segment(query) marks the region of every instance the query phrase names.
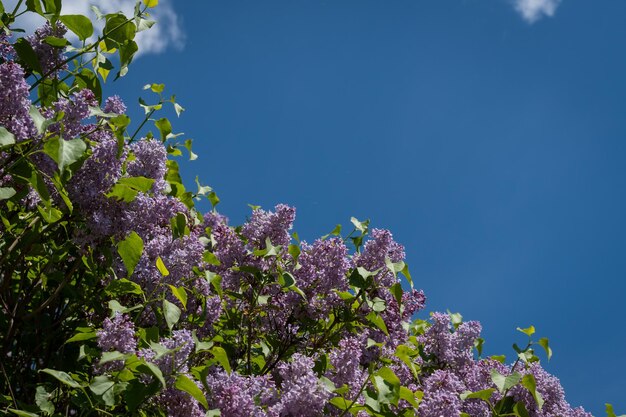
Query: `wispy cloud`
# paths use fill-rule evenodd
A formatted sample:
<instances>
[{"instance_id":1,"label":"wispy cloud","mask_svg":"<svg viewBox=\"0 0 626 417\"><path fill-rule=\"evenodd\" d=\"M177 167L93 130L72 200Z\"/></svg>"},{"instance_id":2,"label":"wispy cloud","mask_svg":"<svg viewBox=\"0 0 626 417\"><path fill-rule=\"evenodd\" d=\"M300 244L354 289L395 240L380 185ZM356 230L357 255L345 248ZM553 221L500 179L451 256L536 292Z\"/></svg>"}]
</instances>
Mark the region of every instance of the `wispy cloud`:
<instances>
[{"instance_id":1,"label":"wispy cloud","mask_svg":"<svg viewBox=\"0 0 626 417\"><path fill-rule=\"evenodd\" d=\"M185 34L181 26L181 19L174 9L172 0L161 0L156 8L150 9L150 18L157 22L152 28L138 33L135 39L139 47L138 55L145 54L156 54L161 53L171 47L179 50L184 47L185 39ZM96 32L101 31L104 25L104 21L97 21L94 13L91 9L92 4L96 6L105 14L121 11L128 16L133 14L135 0L65 0L63 4L62 14L81 14L92 18ZM30 33L43 23L43 19L32 13L28 13L18 20L18 25ZM11 9L16 4L16 0L4 1L6 9Z\"/></svg>"},{"instance_id":2,"label":"wispy cloud","mask_svg":"<svg viewBox=\"0 0 626 417\"><path fill-rule=\"evenodd\" d=\"M555 13L561 1L562 0L513 0L515 9L522 17L526 21L531 24L544 17L552 17Z\"/></svg>"}]
</instances>

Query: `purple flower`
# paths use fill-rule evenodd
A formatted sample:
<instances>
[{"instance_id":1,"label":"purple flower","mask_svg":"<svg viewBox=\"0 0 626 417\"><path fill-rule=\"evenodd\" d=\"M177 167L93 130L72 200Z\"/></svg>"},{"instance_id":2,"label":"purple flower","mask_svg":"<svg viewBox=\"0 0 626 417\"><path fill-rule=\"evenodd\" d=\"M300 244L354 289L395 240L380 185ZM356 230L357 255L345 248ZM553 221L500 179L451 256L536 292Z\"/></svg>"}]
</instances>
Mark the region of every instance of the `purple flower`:
<instances>
[{"instance_id":1,"label":"purple flower","mask_svg":"<svg viewBox=\"0 0 626 417\"><path fill-rule=\"evenodd\" d=\"M426 298L422 290L412 290L411 292L407 292L403 293L402 298L402 303L404 307L403 314L403 319L410 319L415 313L424 309L425 308Z\"/></svg>"},{"instance_id":2,"label":"purple flower","mask_svg":"<svg viewBox=\"0 0 626 417\"><path fill-rule=\"evenodd\" d=\"M62 63L65 59L62 48L54 47L44 42L46 37L51 36L63 38L67 31L67 27L57 22L54 27L47 21L44 26L37 29L33 35L28 36L28 40L36 54L43 71L43 75L50 75L58 78L59 71L67 69L67 64Z\"/></svg>"},{"instance_id":3,"label":"purple flower","mask_svg":"<svg viewBox=\"0 0 626 417\"><path fill-rule=\"evenodd\" d=\"M424 344L424 352L428 355L433 355L437 363L449 366L455 368L461 368L469 364L473 361L473 348L474 340L479 336L482 329L480 323L475 321L464 322L453 332L451 332L450 325L450 318L448 314L440 313L433 313L431 318L432 324L427 330L424 335L420 336L419 341Z\"/></svg>"},{"instance_id":4,"label":"purple flower","mask_svg":"<svg viewBox=\"0 0 626 417\"><path fill-rule=\"evenodd\" d=\"M9 40L11 34L7 34L4 30L0 30L0 61L2 60L7 61L12 59L15 53L15 52Z\"/></svg>"},{"instance_id":5,"label":"purple flower","mask_svg":"<svg viewBox=\"0 0 626 417\"><path fill-rule=\"evenodd\" d=\"M219 408L222 417L265 417L267 414L262 407L272 404L275 400L276 393L274 384L269 376L242 376L234 372L229 375L221 369L207 376L207 384L210 389L209 403L211 408Z\"/></svg>"},{"instance_id":6,"label":"purple flower","mask_svg":"<svg viewBox=\"0 0 626 417\"><path fill-rule=\"evenodd\" d=\"M242 235L247 238L250 246L256 249L262 249L266 247L265 242L268 237L274 246L283 246L283 250L288 246L291 240L289 231L292 227L295 216L295 208L282 204L275 205L275 212L270 212L259 209L254 210L250 220L243 226Z\"/></svg>"},{"instance_id":7,"label":"purple flower","mask_svg":"<svg viewBox=\"0 0 626 417\"><path fill-rule=\"evenodd\" d=\"M464 391L464 386L457 376L451 372L446 370L437 370L426 379L423 390L424 394L423 400L420 404L418 411L420 417L459 417L462 404L459 394Z\"/></svg>"},{"instance_id":8,"label":"purple flower","mask_svg":"<svg viewBox=\"0 0 626 417\"><path fill-rule=\"evenodd\" d=\"M107 98L104 105L103 110L106 113L112 113L120 115L125 113L127 109L126 105L121 98L117 94Z\"/></svg>"},{"instance_id":9,"label":"purple flower","mask_svg":"<svg viewBox=\"0 0 626 417\"><path fill-rule=\"evenodd\" d=\"M155 402L157 404L164 407L168 417L204 417L205 413L202 407L192 396L187 393L174 388L169 388L162 392L156 397ZM197 387L202 389L202 385Z\"/></svg>"},{"instance_id":10,"label":"purple flower","mask_svg":"<svg viewBox=\"0 0 626 417\"><path fill-rule=\"evenodd\" d=\"M137 347L137 342L135 338L135 328L133 323L126 314L116 313L113 319L107 317L103 323L103 329L97 332L97 342L99 347L104 351L118 351L122 353L130 353L135 351Z\"/></svg>"},{"instance_id":11,"label":"purple flower","mask_svg":"<svg viewBox=\"0 0 626 417\"><path fill-rule=\"evenodd\" d=\"M345 384L351 387L358 387L362 381L363 373L360 364L362 353L362 348L363 342L362 338L354 336L344 338L340 341L338 347L332 350L329 355L331 363L334 369L327 374L328 378L332 380L338 388Z\"/></svg>"},{"instance_id":12,"label":"purple flower","mask_svg":"<svg viewBox=\"0 0 626 417\"><path fill-rule=\"evenodd\" d=\"M82 122L89 116L89 107L97 106L97 101L93 92L88 89L83 89L71 95L70 99L62 98L54 104L55 113L64 112L63 120L49 128L53 131L61 131L62 136L66 139L71 139L80 135L84 131ZM52 117L52 112L47 112L46 117Z\"/></svg>"},{"instance_id":13,"label":"purple flower","mask_svg":"<svg viewBox=\"0 0 626 417\"><path fill-rule=\"evenodd\" d=\"M520 385L516 386L511 389L511 394L515 400L523 402L531 417L552 417L563 416L567 417L582 416L590 416L582 408L572 409L570 405L565 399L564 391L558 378L550 374L542 368L540 364L536 362L529 365L529 367L521 371L522 374L530 374L535 378L537 390L545 402L540 411L536 402L528 390Z\"/></svg>"},{"instance_id":14,"label":"purple flower","mask_svg":"<svg viewBox=\"0 0 626 417\"><path fill-rule=\"evenodd\" d=\"M159 192L165 189L166 184L164 177L167 170L166 166L167 154L165 147L159 142L153 139L148 140L141 140L130 145L130 149L135 158L128 163L127 174L132 177L141 176L156 180L153 186L154 192Z\"/></svg>"},{"instance_id":15,"label":"purple flower","mask_svg":"<svg viewBox=\"0 0 626 417\"><path fill-rule=\"evenodd\" d=\"M282 379L281 388L281 394L279 403L272 407L272 411L276 413L280 416L304 417L317 416L321 414L327 401L331 395L323 386L313 371L314 361L310 358L298 353L293 354L291 362L283 362L278 367L279 374Z\"/></svg>"},{"instance_id":16,"label":"purple flower","mask_svg":"<svg viewBox=\"0 0 626 417\"><path fill-rule=\"evenodd\" d=\"M372 238L366 242L364 249L362 254L355 256L355 264L364 268L369 271L381 270L376 276L377 281L381 286L389 287L394 284L396 280L392 273L386 268L386 259L389 258L391 262L396 263L404 260L405 256L404 247L393 240L393 236L388 230L380 229L373 229L371 234Z\"/></svg>"},{"instance_id":17,"label":"purple flower","mask_svg":"<svg viewBox=\"0 0 626 417\"><path fill-rule=\"evenodd\" d=\"M302 243L302 252L297 260L301 266L295 273L300 288L304 289L311 295L325 296L335 289L345 291L348 287L346 273L350 265L347 255L348 251L342 239L338 238L333 238L326 240L317 239L312 246Z\"/></svg>"},{"instance_id":18,"label":"purple flower","mask_svg":"<svg viewBox=\"0 0 626 417\"><path fill-rule=\"evenodd\" d=\"M176 330L172 332L172 337L160 340L160 345L173 351L156 359L156 352L151 349L140 349L139 356L156 364L166 376L178 373L188 373L188 362L189 356L194 349L194 343L192 333L187 330Z\"/></svg>"},{"instance_id":19,"label":"purple flower","mask_svg":"<svg viewBox=\"0 0 626 417\"><path fill-rule=\"evenodd\" d=\"M0 63L0 91L3 91L0 95L0 124L15 135L17 141L22 141L35 135L36 131L32 120L29 114L29 110L31 103L29 96L28 85L24 78L24 71L19 65L13 62Z\"/></svg>"}]
</instances>

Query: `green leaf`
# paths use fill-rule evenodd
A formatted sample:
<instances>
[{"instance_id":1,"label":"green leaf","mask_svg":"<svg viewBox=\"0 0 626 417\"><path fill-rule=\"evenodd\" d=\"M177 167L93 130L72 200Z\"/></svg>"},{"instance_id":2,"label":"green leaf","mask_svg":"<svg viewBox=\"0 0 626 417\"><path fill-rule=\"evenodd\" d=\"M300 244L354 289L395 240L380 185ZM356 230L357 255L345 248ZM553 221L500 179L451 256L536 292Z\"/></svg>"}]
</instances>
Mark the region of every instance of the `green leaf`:
<instances>
[{"instance_id":1,"label":"green leaf","mask_svg":"<svg viewBox=\"0 0 626 417\"><path fill-rule=\"evenodd\" d=\"M5 200L10 198L16 194L16 190L10 187L0 187L0 200Z\"/></svg>"},{"instance_id":2,"label":"green leaf","mask_svg":"<svg viewBox=\"0 0 626 417\"><path fill-rule=\"evenodd\" d=\"M374 312L370 312L366 317L367 320L372 324L373 324L384 333L389 336L388 330L384 321L379 315Z\"/></svg>"},{"instance_id":3,"label":"green leaf","mask_svg":"<svg viewBox=\"0 0 626 417\"><path fill-rule=\"evenodd\" d=\"M48 415L52 415L55 409L54 404L49 399L53 396L46 391L45 387L40 385L36 387L35 402L41 411Z\"/></svg>"},{"instance_id":4,"label":"green leaf","mask_svg":"<svg viewBox=\"0 0 626 417\"><path fill-rule=\"evenodd\" d=\"M159 256L156 261L156 266L162 276L166 277L167 276L170 274L168 269L166 267L161 257Z\"/></svg>"},{"instance_id":5,"label":"green leaf","mask_svg":"<svg viewBox=\"0 0 626 417\"><path fill-rule=\"evenodd\" d=\"M169 329L171 330L175 324L179 321L181 315L181 311L179 307L165 299L163 301L163 310L165 318L167 324Z\"/></svg>"},{"instance_id":6,"label":"green leaf","mask_svg":"<svg viewBox=\"0 0 626 417\"><path fill-rule=\"evenodd\" d=\"M44 206L38 205L37 209L42 216L45 221L50 224L54 223L60 220L63 216L63 212L48 204Z\"/></svg>"},{"instance_id":7,"label":"green leaf","mask_svg":"<svg viewBox=\"0 0 626 417\"><path fill-rule=\"evenodd\" d=\"M80 332L76 334L66 341L65 344L70 343L87 340L93 339L97 337L97 333L95 331L91 330L90 332Z\"/></svg>"},{"instance_id":8,"label":"green leaf","mask_svg":"<svg viewBox=\"0 0 626 417\"><path fill-rule=\"evenodd\" d=\"M522 384L531 394L535 400L539 410L543 407L544 401L541 395L537 390L536 384L536 380L532 374L526 374L522 379Z\"/></svg>"},{"instance_id":9,"label":"green leaf","mask_svg":"<svg viewBox=\"0 0 626 417\"><path fill-rule=\"evenodd\" d=\"M108 15L105 26L103 30L103 34L105 37L105 42L109 50L124 44L128 41L134 39L136 30L134 23L121 13ZM114 41L118 45L111 45L109 41Z\"/></svg>"},{"instance_id":10,"label":"green leaf","mask_svg":"<svg viewBox=\"0 0 626 417\"><path fill-rule=\"evenodd\" d=\"M360 221L354 217L351 217L351 223L355 226L356 230L360 231L363 234L367 233L368 227L370 220Z\"/></svg>"},{"instance_id":11,"label":"green leaf","mask_svg":"<svg viewBox=\"0 0 626 417\"><path fill-rule=\"evenodd\" d=\"M96 97L99 104L102 99L102 87L99 79L95 73L91 69L83 68L80 72L76 73L75 76L74 85L80 88L86 88L92 91ZM116 118L127 117L124 115L120 115Z\"/></svg>"},{"instance_id":12,"label":"green leaf","mask_svg":"<svg viewBox=\"0 0 626 417\"><path fill-rule=\"evenodd\" d=\"M119 179L118 183L129 187L135 190L143 192L147 192L151 190L153 185L155 181L154 179L141 176L135 177L124 177Z\"/></svg>"},{"instance_id":13,"label":"green leaf","mask_svg":"<svg viewBox=\"0 0 626 417\"><path fill-rule=\"evenodd\" d=\"M46 368L40 371L48 374L52 376L64 384L69 386L73 388L82 388L80 384L76 381L68 374L62 371L58 371Z\"/></svg>"},{"instance_id":14,"label":"green leaf","mask_svg":"<svg viewBox=\"0 0 626 417\"><path fill-rule=\"evenodd\" d=\"M208 403L201 389L190 379L186 376L182 374L178 376L174 385L176 388L189 394L200 403L204 406L205 410L209 408Z\"/></svg>"},{"instance_id":15,"label":"green leaf","mask_svg":"<svg viewBox=\"0 0 626 417\"><path fill-rule=\"evenodd\" d=\"M21 61L32 70L40 74L43 74L43 71L37 55L32 47L26 38L20 38L14 43L13 47Z\"/></svg>"},{"instance_id":16,"label":"green leaf","mask_svg":"<svg viewBox=\"0 0 626 417\"><path fill-rule=\"evenodd\" d=\"M374 383L378 392L378 401L381 403L390 403L396 405L399 399L401 382L394 372L389 367L383 367L378 370L374 376Z\"/></svg>"},{"instance_id":17,"label":"green leaf","mask_svg":"<svg viewBox=\"0 0 626 417\"><path fill-rule=\"evenodd\" d=\"M499 373L497 370L493 369L491 372L491 378L494 383L498 389L501 393L509 389L515 385L519 382L521 378L520 374L516 372L508 376L505 376Z\"/></svg>"},{"instance_id":18,"label":"green leaf","mask_svg":"<svg viewBox=\"0 0 626 417\"><path fill-rule=\"evenodd\" d=\"M43 9L40 0L26 0L27 10L43 15Z\"/></svg>"},{"instance_id":19,"label":"green leaf","mask_svg":"<svg viewBox=\"0 0 626 417\"><path fill-rule=\"evenodd\" d=\"M84 154L87 148L85 143L82 139L78 138L70 140L65 140L57 136L55 136L47 140L44 144L43 148L44 152L52 158L57 164L60 172L64 171L66 167L79 160Z\"/></svg>"},{"instance_id":20,"label":"green leaf","mask_svg":"<svg viewBox=\"0 0 626 417\"><path fill-rule=\"evenodd\" d=\"M157 6L159 2L159 0L143 0L143 2L148 8L152 8Z\"/></svg>"},{"instance_id":21,"label":"green leaf","mask_svg":"<svg viewBox=\"0 0 626 417\"><path fill-rule=\"evenodd\" d=\"M513 410L514 414L518 416L519 417L530 417L530 415L525 406L523 402L519 401L521 402L518 402L514 405Z\"/></svg>"},{"instance_id":22,"label":"green leaf","mask_svg":"<svg viewBox=\"0 0 626 417\"><path fill-rule=\"evenodd\" d=\"M15 138L15 136L5 128L2 126L0 126L0 148L3 147L12 145L16 143Z\"/></svg>"},{"instance_id":23,"label":"green leaf","mask_svg":"<svg viewBox=\"0 0 626 417\"><path fill-rule=\"evenodd\" d=\"M101 365L110 362L114 361L125 360L126 359L128 355L122 353L117 351L114 351L110 352L103 352L101 359L99 363Z\"/></svg>"},{"instance_id":24,"label":"green leaf","mask_svg":"<svg viewBox=\"0 0 626 417\"><path fill-rule=\"evenodd\" d=\"M535 329L532 325L527 328L521 329L523 328L518 327L517 330L525 334L530 337L535 333Z\"/></svg>"},{"instance_id":25,"label":"green leaf","mask_svg":"<svg viewBox=\"0 0 626 417\"><path fill-rule=\"evenodd\" d=\"M169 285L170 288L172 293L181 303L186 310L187 301L188 297L184 287L178 287L178 288L172 285Z\"/></svg>"},{"instance_id":26,"label":"green leaf","mask_svg":"<svg viewBox=\"0 0 626 417\"><path fill-rule=\"evenodd\" d=\"M414 392L413 392L405 386L401 386L399 390L399 398L404 400L411 404L416 410L419 406L419 401L417 401L416 397Z\"/></svg>"},{"instance_id":27,"label":"green leaf","mask_svg":"<svg viewBox=\"0 0 626 417\"><path fill-rule=\"evenodd\" d=\"M460 397L462 400L471 399L480 399L487 402L489 401L496 389L492 388L488 388L488 389L477 391L475 392L467 391L461 394Z\"/></svg>"},{"instance_id":28,"label":"green leaf","mask_svg":"<svg viewBox=\"0 0 626 417\"><path fill-rule=\"evenodd\" d=\"M46 120L41 114L39 110L36 106L32 105L29 110L29 115L31 116L39 135L43 134L48 126L54 121L50 120Z\"/></svg>"},{"instance_id":29,"label":"green leaf","mask_svg":"<svg viewBox=\"0 0 626 417\"><path fill-rule=\"evenodd\" d=\"M167 118L162 118L155 121L155 125L159 130L161 135L161 139L164 143L167 138L168 135L172 132L172 128L171 124Z\"/></svg>"},{"instance_id":30,"label":"green leaf","mask_svg":"<svg viewBox=\"0 0 626 417\"><path fill-rule=\"evenodd\" d=\"M163 92L165 88L165 85L163 84L151 84L150 87L151 91L155 92L155 93L159 94Z\"/></svg>"},{"instance_id":31,"label":"green leaf","mask_svg":"<svg viewBox=\"0 0 626 417\"><path fill-rule=\"evenodd\" d=\"M70 30L77 35L80 40L85 40L92 35L94 30L91 20L85 16L81 15L64 15L59 17L59 20Z\"/></svg>"},{"instance_id":32,"label":"green leaf","mask_svg":"<svg viewBox=\"0 0 626 417\"><path fill-rule=\"evenodd\" d=\"M173 103L175 111L178 117L185 109L182 106L177 103Z\"/></svg>"},{"instance_id":33,"label":"green leaf","mask_svg":"<svg viewBox=\"0 0 626 417\"><path fill-rule=\"evenodd\" d=\"M550 360L552 356L552 350L550 346L549 345L549 339L544 337L545 338L541 338L538 342L539 345L543 347L547 355L548 360Z\"/></svg>"},{"instance_id":34,"label":"green leaf","mask_svg":"<svg viewBox=\"0 0 626 417\"><path fill-rule=\"evenodd\" d=\"M58 48L63 48L68 45L70 45L70 42L66 39L53 36L46 36L43 40L45 43L51 46Z\"/></svg>"},{"instance_id":35,"label":"green leaf","mask_svg":"<svg viewBox=\"0 0 626 417\"><path fill-rule=\"evenodd\" d=\"M211 352L214 357L214 358L224 369L229 375L231 372L231 368L226 351L221 347L217 346L216 346L211 349Z\"/></svg>"},{"instance_id":36,"label":"green leaf","mask_svg":"<svg viewBox=\"0 0 626 417\"><path fill-rule=\"evenodd\" d=\"M157 366L149 362L145 362L137 366L137 370L141 372L155 376L159 382L160 382L164 389L167 388L165 380L161 371Z\"/></svg>"},{"instance_id":37,"label":"green leaf","mask_svg":"<svg viewBox=\"0 0 626 417\"><path fill-rule=\"evenodd\" d=\"M21 410L11 409L13 408L8 408L9 411L16 415L23 417L40 417L36 414L32 413Z\"/></svg>"},{"instance_id":38,"label":"green leaf","mask_svg":"<svg viewBox=\"0 0 626 417\"><path fill-rule=\"evenodd\" d=\"M626 415L624 415L616 416L612 404L606 403L605 404L605 408L607 416L608 417L626 417Z\"/></svg>"},{"instance_id":39,"label":"green leaf","mask_svg":"<svg viewBox=\"0 0 626 417\"><path fill-rule=\"evenodd\" d=\"M138 263L143 253L144 247L143 241L137 233L133 231L122 241L118 243L118 252L127 270L127 276L130 277Z\"/></svg>"},{"instance_id":40,"label":"green leaf","mask_svg":"<svg viewBox=\"0 0 626 417\"><path fill-rule=\"evenodd\" d=\"M116 382L110 380L107 376L103 375L95 377L93 381L89 386L90 390L97 395L101 396L107 391L111 389Z\"/></svg>"},{"instance_id":41,"label":"green leaf","mask_svg":"<svg viewBox=\"0 0 626 417\"><path fill-rule=\"evenodd\" d=\"M127 294L133 294L142 295L143 293L142 288L136 283L124 278L119 279L115 279L106 287L105 292L110 295L114 296L114 297Z\"/></svg>"}]
</instances>

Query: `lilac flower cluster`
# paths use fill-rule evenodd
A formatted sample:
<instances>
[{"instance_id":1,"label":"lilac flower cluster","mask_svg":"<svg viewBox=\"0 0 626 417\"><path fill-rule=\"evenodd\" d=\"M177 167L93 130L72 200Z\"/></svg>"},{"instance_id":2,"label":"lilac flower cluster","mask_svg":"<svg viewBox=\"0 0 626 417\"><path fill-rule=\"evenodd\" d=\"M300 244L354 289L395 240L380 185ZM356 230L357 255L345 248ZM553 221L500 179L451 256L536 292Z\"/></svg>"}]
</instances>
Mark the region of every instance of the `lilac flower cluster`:
<instances>
[{"instance_id":1,"label":"lilac flower cluster","mask_svg":"<svg viewBox=\"0 0 626 417\"><path fill-rule=\"evenodd\" d=\"M10 34L3 30L0 33L0 62L5 61L11 60L15 53L13 47L10 42Z\"/></svg>"},{"instance_id":2,"label":"lilac flower cluster","mask_svg":"<svg viewBox=\"0 0 626 417\"><path fill-rule=\"evenodd\" d=\"M265 248L267 238L275 246L282 246L285 250L291 239L289 233L295 218L295 209L284 204L280 204L275 207L275 212L268 212L261 209L257 209L253 211L251 219L245 224L242 231L242 235L246 237L250 246L257 249L261 249Z\"/></svg>"},{"instance_id":3,"label":"lilac flower cluster","mask_svg":"<svg viewBox=\"0 0 626 417\"><path fill-rule=\"evenodd\" d=\"M276 389L271 377L267 376L246 377L235 373L228 374L221 370L217 370L207 376L207 384L210 390L210 407L220 409L222 416L235 417L264 417L269 415L264 409L276 401Z\"/></svg>"},{"instance_id":4,"label":"lilac flower cluster","mask_svg":"<svg viewBox=\"0 0 626 417\"><path fill-rule=\"evenodd\" d=\"M327 401L331 395L321 383L319 379L313 371L314 361L310 358L298 353L294 353L290 362L281 363L278 368L282 381L280 389L282 394L280 400L276 405L272 407L272 411L280 416L316 416L321 414Z\"/></svg>"},{"instance_id":5,"label":"lilac flower cluster","mask_svg":"<svg viewBox=\"0 0 626 417\"><path fill-rule=\"evenodd\" d=\"M52 46L45 42L45 39L50 36L59 38L63 38L68 29L62 24L58 22L53 25L46 21L44 26L36 30L35 33L27 38L38 58L43 74L50 76L57 77L60 72L69 68L65 62L65 58L62 48Z\"/></svg>"},{"instance_id":6,"label":"lilac flower cluster","mask_svg":"<svg viewBox=\"0 0 626 417\"><path fill-rule=\"evenodd\" d=\"M29 110L31 103L29 96L29 87L25 80L25 75L23 69L17 64L11 61L0 64L0 90L2 93L0 96L0 125L15 135L17 141L21 141L31 137L36 133L34 124L29 114Z\"/></svg>"},{"instance_id":7,"label":"lilac flower cluster","mask_svg":"<svg viewBox=\"0 0 626 417\"><path fill-rule=\"evenodd\" d=\"M103 322L103 328L97 334L97 338L98 346L104 351L118 351L122 353L130 353L135 351L137 347L137 342L135 336L135 329L134 324L127 315L116 313L113 319L107 317Z\"/></svg>"}]
</instances>

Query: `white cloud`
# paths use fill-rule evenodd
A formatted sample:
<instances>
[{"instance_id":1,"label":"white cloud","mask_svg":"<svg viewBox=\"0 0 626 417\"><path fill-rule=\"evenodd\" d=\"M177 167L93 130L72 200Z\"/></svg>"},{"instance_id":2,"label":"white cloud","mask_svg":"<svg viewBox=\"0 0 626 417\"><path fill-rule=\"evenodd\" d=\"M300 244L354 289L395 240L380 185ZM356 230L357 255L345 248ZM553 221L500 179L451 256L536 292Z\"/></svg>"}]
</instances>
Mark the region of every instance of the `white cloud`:
<instances>
[{"instance_id":1,"label":"white cloud","mask_svg":"<svg viewBox=\"0 0 626 417\"><path fill-rule=\"evenodd\" d=\"M514 0L514 5L515 9L522 17L526 21L531 24L544 17L552 17L555 13L561 1L562 0Z\"/></svg>"},{"instance_id":2,"label":"white cloud","mask_svg":"<svg viewBox=\"0 0 626 417\"><path fill-rule=\"evenodd\" d=\"M181 27L180 18L174 9L172 0L161 0L156 8L149 9L151 20L155 20L156 24L149 29L138 33L135 39L139 47L138 55L152 53L156 54L164 52L167 48L172 47L179 50L184 47L185 35ZM63 2L62 14L80 14L88 16L92 19L96 33L100 32L104 25L104 21L98 21L90 6L96 5L103 14L121 11L128 16L133 15L135 0L67 0ZM35 29L43 24L43 19L33 13L28 13L17 19L16 23L28 33L32 33ZM13 0L5 1L5 8L10 11L17 2ZM69 39L73 41L77 38Z\"/></svg>"}]
</instances>

